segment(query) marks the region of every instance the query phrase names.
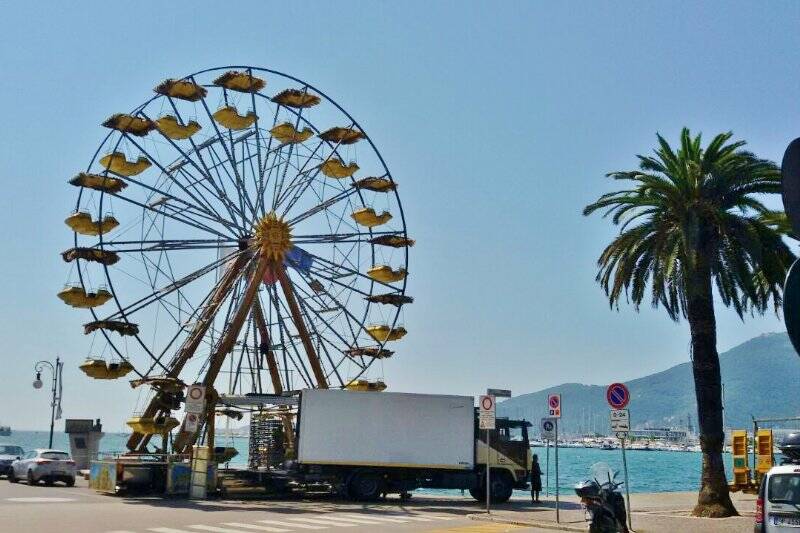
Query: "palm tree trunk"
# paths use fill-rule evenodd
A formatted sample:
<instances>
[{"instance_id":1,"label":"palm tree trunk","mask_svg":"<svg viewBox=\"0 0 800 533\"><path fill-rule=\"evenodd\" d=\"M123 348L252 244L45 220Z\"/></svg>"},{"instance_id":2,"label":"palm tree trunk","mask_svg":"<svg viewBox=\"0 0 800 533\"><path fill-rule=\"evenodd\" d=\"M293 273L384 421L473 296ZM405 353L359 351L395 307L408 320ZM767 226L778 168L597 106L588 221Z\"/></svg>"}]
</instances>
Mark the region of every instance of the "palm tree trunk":
<instances>
[{"instance_id":1,"label":"palm tree trunk","mask_svg":"<svg viewBox=\"0 0 800 533\"><path fill-rule=\"evenodd\" d=\"M702 459L701 487L693 515L707 517L725 517L739 515L731 501L722 458L724 442L721 389L721 376L719 358L716 346L716 327L710 269L705 265L698 265L697 269L687 277L687 315L691 333L692 363L699 422Z\"/></svg>"}]
</instances>

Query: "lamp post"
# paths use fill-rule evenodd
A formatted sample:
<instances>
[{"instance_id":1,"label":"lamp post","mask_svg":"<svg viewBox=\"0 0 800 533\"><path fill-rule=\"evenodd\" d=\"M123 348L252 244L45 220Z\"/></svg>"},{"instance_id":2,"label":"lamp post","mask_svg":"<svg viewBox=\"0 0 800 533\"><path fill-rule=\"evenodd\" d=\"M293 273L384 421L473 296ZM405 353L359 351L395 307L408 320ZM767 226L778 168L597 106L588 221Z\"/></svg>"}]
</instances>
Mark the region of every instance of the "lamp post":
<instances>
[{"instance_id":1,"label":"lamp post","mask_svg":"<svg viewBox=\"0 0 800 533\"><path fill-rule=\"evenodd\" d=\"M60 407L61 395L60 386L62 382L62 372L63 364L57 356L55 366L51 362L44 360L37 362L35 366L36 377L32 384L35 389L41 389L43 385L41 374L45 367L49 368L53 376L52 381L51 420L49 438L49 443L48 447L52 449L53 442L54 421L56 417L56 406L59 410L58 416L60 419Z\"/></svg>"}]
</instances>

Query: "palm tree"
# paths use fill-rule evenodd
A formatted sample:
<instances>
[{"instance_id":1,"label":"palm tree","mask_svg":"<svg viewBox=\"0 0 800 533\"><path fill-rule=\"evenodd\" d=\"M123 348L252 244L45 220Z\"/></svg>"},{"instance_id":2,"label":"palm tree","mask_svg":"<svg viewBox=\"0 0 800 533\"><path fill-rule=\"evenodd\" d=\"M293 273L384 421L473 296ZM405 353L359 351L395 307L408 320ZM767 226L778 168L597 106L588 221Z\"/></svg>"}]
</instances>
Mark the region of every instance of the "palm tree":
<instances>
[{"instance_id":1,"label":"palm tree","mask_svg":"<svg viewBox=\"0 0 800 533\"><path fill-rule=\"evenodd\" d=\"M730 499L722 458L723 438L720 365L716 344L715 294L722 304L733 308L742 320L745 314L762 314L772 305L777 310L781 304L782 285L785 274L794 257L782 238L784 226L775 223L781 214L767 208L757 196L780 193L780 171L774 163L761 159L742 149L745 141L731 142L732 132L717 135L705 148L701 148L701 134L694 137L684 127L677 152L659 135L654 157L639 155L639 170L609 173L608 177L626 182L629 188L603 195L583 210L585 216L600 210L620 227L619 233L599 257L597 280L605 291L613 308L617 308L621 299L632 302L636 310L648 294L652 307L663 307L672 320L688 319L691 336L691 355L703 458L700 493L693 514L697 516L720 517L736 515L736 511Z\"/></svg>"}]
</instances>

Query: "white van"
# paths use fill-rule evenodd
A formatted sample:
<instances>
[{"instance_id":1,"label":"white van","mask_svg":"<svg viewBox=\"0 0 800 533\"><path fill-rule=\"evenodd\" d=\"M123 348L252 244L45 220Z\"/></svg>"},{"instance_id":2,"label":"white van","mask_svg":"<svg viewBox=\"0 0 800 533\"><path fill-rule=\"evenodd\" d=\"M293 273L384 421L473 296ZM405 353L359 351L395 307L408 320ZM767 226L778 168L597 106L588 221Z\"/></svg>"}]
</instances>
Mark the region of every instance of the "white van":
<instances>
[{"instance_id":1,"label":"white van","mask_svg":"<svg viewBox=\"0 0 800 533\"><path fill-rule=\"evenodd\" d=\"M800 464L786 464L773 467L762 479L756 504L755 533L796 532L800 531Z\"/></svg>"}]
</instances>

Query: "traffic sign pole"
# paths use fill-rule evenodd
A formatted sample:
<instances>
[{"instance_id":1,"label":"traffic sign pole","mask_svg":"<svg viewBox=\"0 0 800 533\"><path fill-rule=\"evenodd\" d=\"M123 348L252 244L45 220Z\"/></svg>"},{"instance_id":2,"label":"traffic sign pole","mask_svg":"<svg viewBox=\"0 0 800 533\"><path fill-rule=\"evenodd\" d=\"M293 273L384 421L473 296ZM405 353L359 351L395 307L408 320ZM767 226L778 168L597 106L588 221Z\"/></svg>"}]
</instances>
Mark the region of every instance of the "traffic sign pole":
<instances>
[{"instance_id":1,"label":"traffic sign pole","mask_svg":"<svg viewBox=\"0 0 800 533\"><path fill-rule=\"evenodd\" d=\"M546 454L546 495L549 496L549 489L550 487L549 482L549 471L550 473L549 466L549 440L545 440Z\"/></svg>"},{"instance_id":2,"label":"traffic sign pole","mask_svg":"<svg viewBox=\"0 0 800 533\"><path fill-rule=\"evenodd\" d=\"M486 510L487 514L490 514L490 490L491 486L490 481L490 455L491 451L490 442L490 431L488 428L486 431L487 457L486 470Z\"/></svg>"},{"instance_id":3,"label":"traffic sign pole","mask_svg":"<svg viewBox=\"0 0 800 533\"><path fill-rule=\"evenodd\" d=\"M555 479L556 513L556 520L558 524L560 522L559 505L559 487L558 464L558 418L555 419Z\"/></svg>"},{"instance_id":4,"label":"traffic sign pole","mask_svg":"<svg viewBox=\"0 0 800 533\"><path fill-rule=\"evenodd\" d=\"M621 441L622 459L623 461L624 477L626 497L626 508L628 527L632 530L631 510L630 503L629 488L628 471L626 458L625 445L626 438L622 436Z\"/></svg>"}]
</instances>

